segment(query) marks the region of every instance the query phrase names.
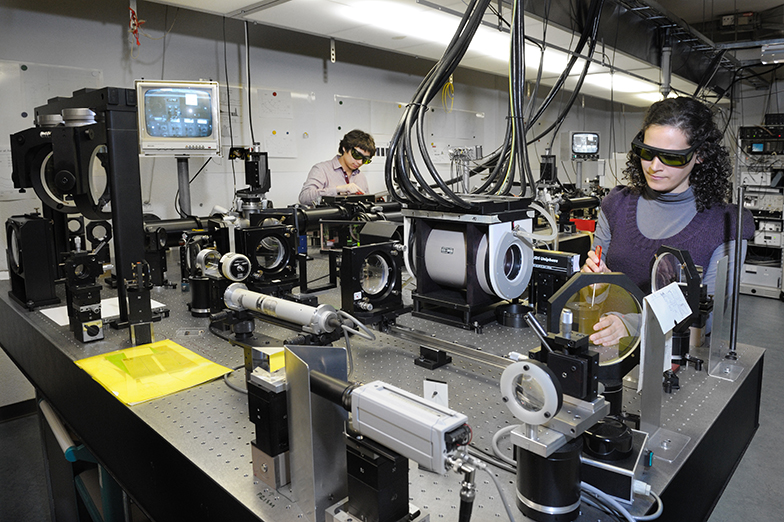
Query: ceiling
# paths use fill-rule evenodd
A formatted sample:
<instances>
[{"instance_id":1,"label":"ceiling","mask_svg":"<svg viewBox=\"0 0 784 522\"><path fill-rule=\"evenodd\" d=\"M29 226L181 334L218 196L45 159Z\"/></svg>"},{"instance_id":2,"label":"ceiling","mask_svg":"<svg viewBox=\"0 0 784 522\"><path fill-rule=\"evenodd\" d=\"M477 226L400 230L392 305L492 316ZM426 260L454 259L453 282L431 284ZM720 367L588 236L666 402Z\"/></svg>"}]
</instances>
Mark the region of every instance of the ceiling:
<instances>
[{"instance_id":1,"label":"ceiling","mask_svg":"<svg viewBox=\"0 0 784 522\"><path fill-rule=\"evenodd\" d=\"M723 15L738 12L758 12L766 10L781 4L780 0L731 0L659 0L659 4L689 24L699 24L716 18Z\"/></svg>"},{"instance_id":2,"label":"ceiling","mask_svg":"<svg viewBox=\"0 0 784 522\"><path fill-rule=\"evenodd\" d=\"M339 41L345 41L435 60L440 57L465 8L464 1L458 0L152 0L161 3L236 18L330 38L337 42L337 58L339 62ZM661 76L659 67L622 51L605 48L600 63L592 64L581 93L607 99L611 96L616 101L637 106L646 106L656 99ZM485 16L486 25L480 28L460 66L507 76L508 34L497 29L498 17L489 11ZM631 0L632 4L650 6L683 24L700 24L721 19L721 15L735 12L736 0L661 0L657 3L649 0ZM578 37L550 22L546 29L546 40L550 49L545 56L542 81L546 84L554 82L564 67L568 56L556 50L572 48ZM541 19L526 14L526 35L541 40L545 25ZM540 53L532 44L527 51L527 77L535 77ZM743 0L742 5L747 10L763 10L776 6L779 1ZM696 82L673 76L672 85L674 89L690 93L697 88ZM502 3L502 16L507 20L512 19L509 3ZM575 73L566 88L575 85L578 67L574 67ZM620 74L611 75L607 64L612 64Z\"/></svg>"}]
</instances>

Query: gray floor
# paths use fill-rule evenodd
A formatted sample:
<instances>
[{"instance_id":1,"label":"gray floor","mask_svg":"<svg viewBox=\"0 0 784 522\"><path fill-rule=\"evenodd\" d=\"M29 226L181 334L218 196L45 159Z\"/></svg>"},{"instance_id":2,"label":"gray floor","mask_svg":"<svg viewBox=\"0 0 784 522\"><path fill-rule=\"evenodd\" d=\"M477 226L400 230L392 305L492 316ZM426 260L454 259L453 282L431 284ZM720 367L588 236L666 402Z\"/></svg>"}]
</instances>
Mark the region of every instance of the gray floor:
<instances>
[{"instance_id":1,"label":"gray floor","mask_svg":"<svg viewBox=\"0 0 784 522\"><path fill-rule=\"evenodd\" d=\"M741 295L740 299L738 342L766 348L764 364L760 427L708 522L763 522L783 520L781 504L784 493L784 460L782 456L784 439L784 382L781 378L784 374L784 301Z\"/></svg>"},{"instance_id":2,"label":"gray floor","mask_svg":"<svg viewBox=\"0 0 784 522\"><path fill-rule=\"evenodd\" d=\"M34 414L0 423L0 522L50 522L48 497L44 471L44 462L38 420Z\"/></svg>"},{"instance_id":3,"label":"gray floor","mask_svg":"<svg viewBox=\"0 0 784 522\"><path fill-rule=\"evenodd\" d=\"M766 522L784 519L780 509L781 500L784 495L784 461L781 457L784 439L784 381L778 377L784 374L784 330L781 326L784 315L784 301L741 295L740 300L739 342L766 348L760 427L709 521L714 522ZM38 423L35 415L0 423L0 522L50 522Z\"/></svg>"}]
</instances>

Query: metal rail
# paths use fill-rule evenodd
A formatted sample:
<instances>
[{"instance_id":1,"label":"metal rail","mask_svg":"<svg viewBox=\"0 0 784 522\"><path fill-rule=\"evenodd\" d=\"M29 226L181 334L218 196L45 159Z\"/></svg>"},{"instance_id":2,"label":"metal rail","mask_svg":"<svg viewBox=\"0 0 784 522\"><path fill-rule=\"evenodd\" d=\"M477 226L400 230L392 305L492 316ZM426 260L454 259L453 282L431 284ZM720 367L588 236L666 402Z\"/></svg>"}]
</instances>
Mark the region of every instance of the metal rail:
<instances>
[{"instance_id":1,"label":"metal rail","mask_svg":"<svg viewBox=\"0 0 784 522\"><path fill-rule=\"evenodd\" d=\"M446 351L452 354L498 369L503 370L515 361L501 356L483 352L480 348L467 346L435 337L436 334L431 334L409 327L398 325L391 325L387 333L393 336L422 345Z\"/></svg>"}]
</instances>

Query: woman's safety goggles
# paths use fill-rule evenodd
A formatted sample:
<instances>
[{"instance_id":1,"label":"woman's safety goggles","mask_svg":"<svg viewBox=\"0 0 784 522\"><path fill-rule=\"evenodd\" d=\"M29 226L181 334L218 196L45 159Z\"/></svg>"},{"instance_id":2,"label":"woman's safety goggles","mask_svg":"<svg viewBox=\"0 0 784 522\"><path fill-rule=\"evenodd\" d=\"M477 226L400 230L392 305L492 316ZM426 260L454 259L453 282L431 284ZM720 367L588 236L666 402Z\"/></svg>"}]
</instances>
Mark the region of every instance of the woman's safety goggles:
<instances>
[{"instance_id":1,"label":"woman's safety goggles","mask_svg":"<svg viewBox=\"0 0 784 522\"><path fill-rule=\"evenodd\" d=\"M634 139L631 144L632 152L645 161L651 161L657 156L663 165L674 167L681 167L686 165L692 160L695 151L702 143L702 139L687 149L679 150L661 149L649 146L643 143L643 134L641 131Z\"/></svg>"}]
</instances>

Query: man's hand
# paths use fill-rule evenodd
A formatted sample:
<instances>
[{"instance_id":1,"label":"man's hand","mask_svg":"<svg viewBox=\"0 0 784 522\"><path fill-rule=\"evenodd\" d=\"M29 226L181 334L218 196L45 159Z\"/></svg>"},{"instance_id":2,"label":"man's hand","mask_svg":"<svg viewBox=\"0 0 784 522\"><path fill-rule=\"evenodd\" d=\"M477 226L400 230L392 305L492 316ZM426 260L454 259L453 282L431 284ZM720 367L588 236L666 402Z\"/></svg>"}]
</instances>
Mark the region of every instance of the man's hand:
<instances>
[{"instance_id":1,"label":"man's hand","mask_svg":"<svg viewBox=\"0 0 784 522\"><path fill-rule=\"evenodd\" d=\"M629 335L625 326L620 317L614 314L609 314L602 317L592 328L598 332L593 334L588 338L594 345L611 346L618 344L621 338Z\"/></svg>"},{"instance_id":2,"label":"man's hand","mask_svg":"<svg viewBox=\"0 0 784 522\"><path fill-rule=\"evenodd\" d=\"M363 194L362 190L357 184L353 183L349 183L344 185L338 186L336 188L337 193L359 194Z\"/></svg>"}]
</instances>

